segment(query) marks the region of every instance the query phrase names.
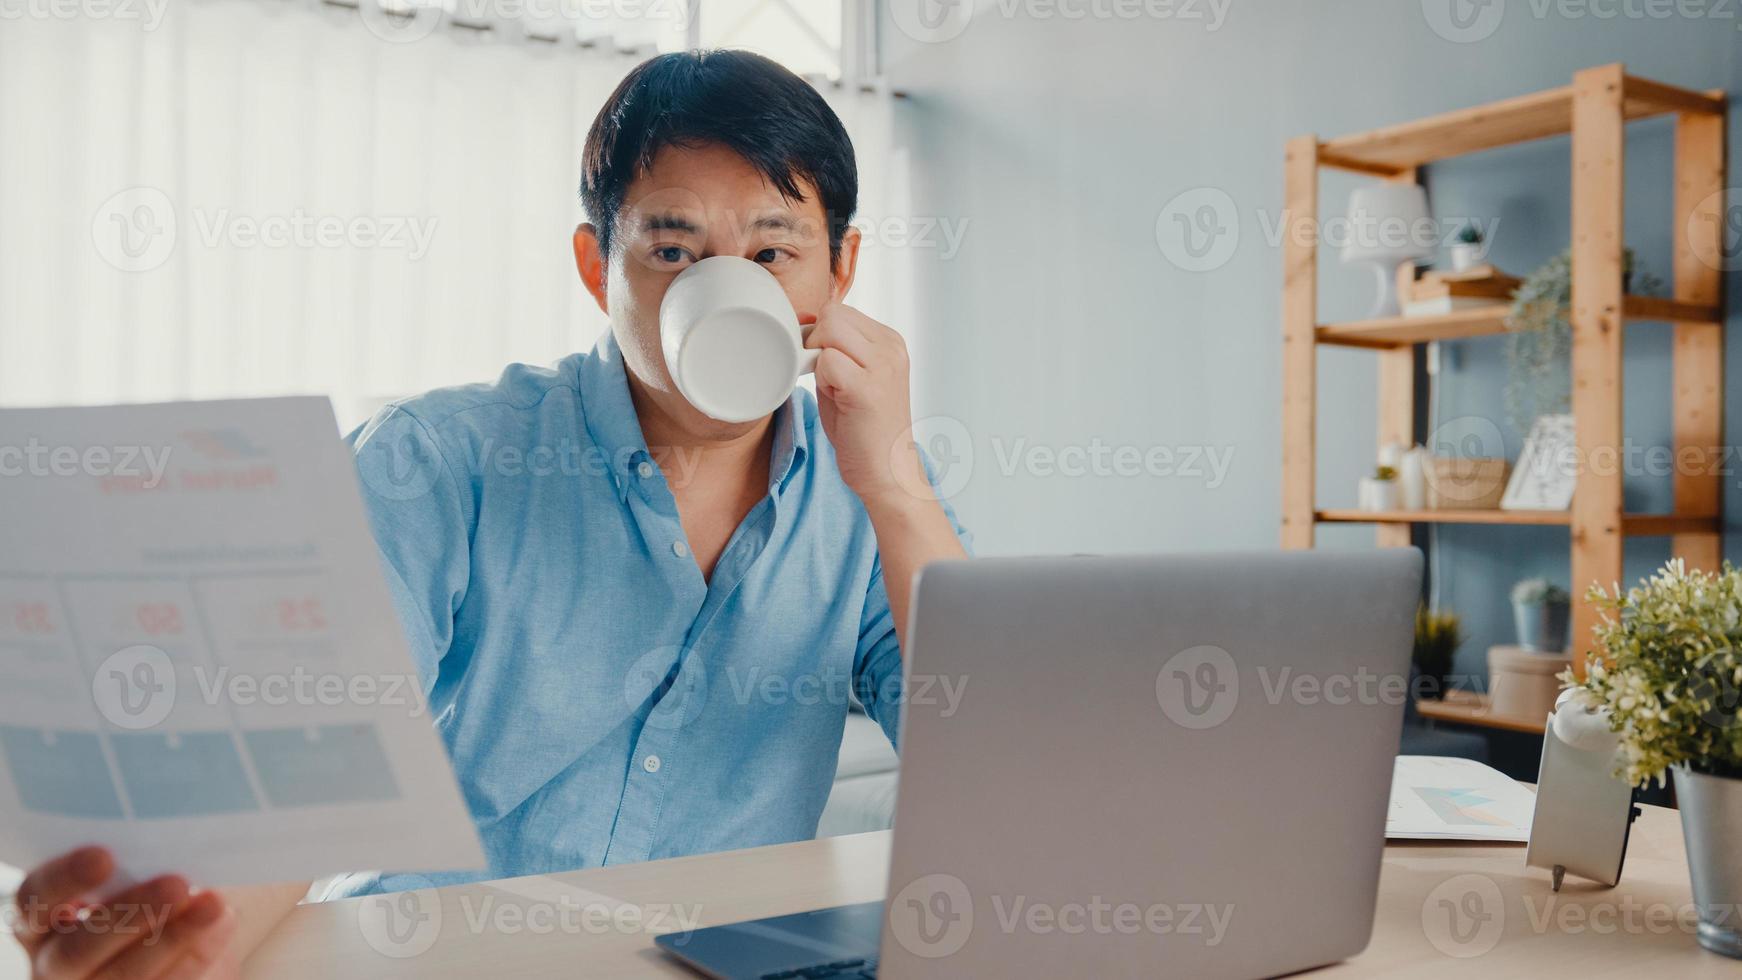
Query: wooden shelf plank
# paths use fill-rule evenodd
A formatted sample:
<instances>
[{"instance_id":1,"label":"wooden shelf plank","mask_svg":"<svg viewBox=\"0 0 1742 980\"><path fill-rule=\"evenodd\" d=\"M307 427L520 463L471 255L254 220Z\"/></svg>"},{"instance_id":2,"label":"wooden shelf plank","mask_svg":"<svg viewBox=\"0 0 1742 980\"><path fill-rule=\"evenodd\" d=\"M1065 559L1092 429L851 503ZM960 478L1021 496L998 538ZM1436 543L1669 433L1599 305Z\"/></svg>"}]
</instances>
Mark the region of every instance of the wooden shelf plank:
<instances>
[{"instance_id":1,"label":"wooden shelf plank","mask_svg":"<svg viewBox=\"0 0 1742 980\"><path fill-rule=\"evenodd\" d=\"M1547 716L1532 718L1497 715L1492 712L1486 695L1462 691L1449 691L1443 701L1416 700L1416 709L1421 716L1438 722L1498 729L1538 735L1544 734Z\"/></svg>"},{"instance_id":2,"label":"wooden shelf plank","mask_svg":"<svg viewBox=\"0 0 1742 980\"><path fill-rule=\"evenodd\" d=\"M1331 139L1320 144L1319 164L1368 174L1387 175L1452 157L1569 133L1572 128L1573 86L1564 86ZM1726 103L1721 93L1687 90L1628 75L1625 81L1624 116L1629 121L1682 111L1722 114Z\"/></svg>"},{"instance_id":3,"label":"wooden shelf plank","mask_svg":"<svg viewBox=\"0 0 1742 980\"><path fill-rule=\"evenodd\" d=\"M1314 333L1317 341L1323 344L1380 349L1387 349L1428 342L1505 334L1510 304L1497 303L1433 316L1401 316L1319 325ZM1713 306L1681 302L1666 298L1631 295L1625 298L1624 313L1629 321L1718 326L1721 322L1721 312Z\"/></svg>"},{"instance_id":4,"label":"wooden shelf plank","mask_svg":"<svg viewBox=\"0 0 1742 980\"><path fill-rule=\"evenodd\" d=\"M1572 516L1566 511L1484 510L1434 510L1373 512L1347 508L1316 510L1315 519L1321 523L1383 524L1474 524L1528 526L1569 526ZM1691 533L1710 533L1722 529L1718 516L1666 514L1626 514L1622 521L1623 533L1630 536L1660 536Z\"/></svg>"},{"instance_id":5,"label":"wooden shelf plank","mask_svg":"<svg viewBox=\"0 0 1742 980\"><path fill-rule=\"evenodd\" d=\"M1628 514L1623 517L1623 534L1630 536L1662 536L1686 534L1710 534L1722 531L1722 520L1716 516L1669 514Z\"/></svg>"},{"instance_id":6,"label":"wooden shelf plank","mask_svg":"<svg viewBox=\"0 0 1742 980\"><path fill-rule=\"evenodd\" d=\"M1630 295L1625 298L1624 314L1629 321L1656 322L1681 325L1701 325L1722 326L1722 312L1716 306L1684 302L1666 298Z\"/></svg>"},{"instance_id":7,"label":"wooden shelf plank","mask_svg":"<svg viewBox=\"0 0 1742 980\"><path fill-rule=\"evenodd\" d=\"M1317 519L1324 523L1433 523L1564 526L1570 523L1569 513L1562 511L1511 511L1495 509L1475 510L1434 510L1373 512L1354 509L1324 509L1316 512Z\"/></svg>"},{"instance_id":8,"label":"wooden shelf plank","mask_svg":"<svg viewBox=\"0 0 1742 980\"><path fill-rule=\"evenodd\" d=\"M1400 169L1428 164L1437 160L1566 133L1571 129L1572 88L1565 86L1332 139L1321 144L1320 161L1326 165L1358 170L1388 167Z\"/></svg>"},{"instance_id":9,"label":"wooden shelf plank","mask_svg":"<svg viewBox=\"0 0 1742 980\"><path fill-rule=\"evenodd\" d=\"M1315 332L1319 343L1385 349L1440 340L1451 340L1505 333L1505 321L1510 309L1509 304L1494 304L1429 316L1400 316L1320 325Z\"/></svg>"},{"instance_id":10,"label":"wooden shelf plank","mask_svg":"<svg viewBox=\"0 0 1742 980\"><path fill-rule=\"evenodd\" d=\"M1670 112L1690 112L1721 116L1725 113L1727 97L1722 89L1703 92L1685 89L1634 76L1629 75L1624 78L1624 90L1629 119Z\"/></svg>"}]
</instances>

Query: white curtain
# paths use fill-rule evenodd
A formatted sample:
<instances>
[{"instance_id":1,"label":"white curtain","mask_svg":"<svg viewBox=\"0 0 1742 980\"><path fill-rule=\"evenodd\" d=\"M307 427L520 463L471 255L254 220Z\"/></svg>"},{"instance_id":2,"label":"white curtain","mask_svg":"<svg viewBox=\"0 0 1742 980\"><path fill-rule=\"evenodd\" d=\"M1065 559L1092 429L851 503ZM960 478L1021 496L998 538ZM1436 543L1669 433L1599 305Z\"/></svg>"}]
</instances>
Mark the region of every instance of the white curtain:
<instances>
[{"instance_id":1,"label":"white curtain","mask_svg":"<svg viewBox=\"0 0 1742 980\"><path fill-rule=\"evenodd\" d=\"M162 23L125 19L0 21L0 405L83 404L304 393L331 394L342 425L359 421L382 401L439 385L490 379L508 361L544 363L591 345L607 324L575 277L568 238L581 213L576 194L581 143L599 104L639 57L569 44L509 43L446 27L412 43L389 43L364 26L356 9L290 0L138 0L136 11L160 10ZM886 96L831 95L856 134L870 220L899 213ZM871 249L855 297L870 313L899 323L900 248Z\"/></svg>"}]
</instances>

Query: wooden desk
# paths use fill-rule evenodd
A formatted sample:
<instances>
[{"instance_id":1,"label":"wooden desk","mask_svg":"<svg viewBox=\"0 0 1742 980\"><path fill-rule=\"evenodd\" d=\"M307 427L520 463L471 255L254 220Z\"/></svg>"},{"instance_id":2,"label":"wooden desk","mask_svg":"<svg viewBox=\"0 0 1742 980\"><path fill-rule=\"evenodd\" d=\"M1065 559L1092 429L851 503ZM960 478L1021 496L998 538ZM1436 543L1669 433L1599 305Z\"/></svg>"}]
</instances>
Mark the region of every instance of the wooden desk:
<instances>
[{"instance_id":1,"label":"wooden desk","mask_svg":"<svg viewBox=\"0 0 1742 980\"><path fill-rule=\"evenodd\" d=\"M628 978L693 976L661 957L630 911L652 915L669 906L699 910L702 926L882 898L890 837L882 832L774 847L411 893L410 905L431 915L397 947L385 937L375 904L393 896L303 906L296 910L248 963L250 978L478 977L553 976ZM1374 937L1366 953L1315 976L1507 977L1570 975L1584 978L1737 977L1742 966L1699 949L1691 933L1691 898L1678 814L1648 806L1634 831L1621 887L1607 890L1570 878L1558 897L1549 891L1546 873L1524 868L1522 845L1396 844L1386 847ZM1462 943L1449 929L1448 911L1471 893L1486 897L1487 926L1469 928ZM580 910L590 907L600 916L617 907L630 927L622 932L601 921L585 922ZM573 909L567 925L556 921L561 908Z\"/></svg>"}]
</instances>

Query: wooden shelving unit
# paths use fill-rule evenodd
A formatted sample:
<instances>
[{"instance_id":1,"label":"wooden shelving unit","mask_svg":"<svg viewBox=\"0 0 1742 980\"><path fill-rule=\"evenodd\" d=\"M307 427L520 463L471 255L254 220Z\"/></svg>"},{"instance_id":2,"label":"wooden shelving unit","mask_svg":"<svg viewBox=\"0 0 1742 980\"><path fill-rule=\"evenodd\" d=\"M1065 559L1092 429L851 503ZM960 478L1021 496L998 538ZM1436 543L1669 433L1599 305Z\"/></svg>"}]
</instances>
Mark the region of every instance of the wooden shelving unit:
<instances>
[{"instance_id":1,"label":"wooden shelving unit","mask_svg":"<svg viewBox=\"0 0 1742 980\"><path fill-rule=\"evenodd\" d=\"M1441 340L1457 340L1505 333L1509 305L1497 304L1492 306L1459 310L1446 315L1413 317L1403 316L1321 325L1315 331L1319 344L1380 349L1390 349ZM1623 320L1695 325L1719 322L1721 316L1719 308L1679 302L1671 299L1628 295L1623 300Z\"/></svg>"},{"instance_id":2,"label":"wooden shelving unit","mask_svg":"<svg viewBox=\"0 0 1742 980\"><path fill-rule=\"evenodd\" d=\"M1487 696L1465 691L1450 691L1443 700L1421 700L1416 703L1417 712L1423 717L1441 723L1483 727L1539 735L1546 730L1545 717L1523 717L1497 714L1493 712Z\"/></svg>"},{"instance_id":3,"label":"wooden shelving unit","mask_svg":"<svg viewBox=\"0 0 1742 980\"><path fill-rule=\"evenodd\" d=\"M1428 317L1321 323L1317 313L1317 237L1285 235L1283 298L1283 547L1311 548L1319 523L1373 523L1381 546L1407 546L1415 523L1567 526L1570 533L1572 592L1621 579L1623 542L1627 536L1668 535L1674 552L1693 566L1716 569L1721 561L1721 492L1718 451L1722 443L1722 202L1725 183L1725 94L1719 90L1698 93L1627 75L1619 63L1579 71L1567 86L1329 140L1304 134L1286 146L1284 206L1288 227L1319 228L1319 168L1338 168L1382 179L1414 182L1422 165L1492 148L1559 136L1570 136L1572 152L1572 408L1581 452L1622 445L1623 324L1657 321L1673 332L1673 436L1676 468L1673 514L1625 514L1619 467L1582 467L1570 512L1424 511L1379 514L1317 507L1314 494L1318 346L1331 345L1371 349L1377 360L1379 443L1415 443L1415 344L1504 334L1504 304ZM1675 119L1673 297L1624 296L1622 285L1624 135L1627 122L1666 115ZM1574 607L1572 636L1589 637L1596 613L1581 600ZM1477 711L1459 709L1446 719L1481 725Z\"/></svg>"}]
</instances>

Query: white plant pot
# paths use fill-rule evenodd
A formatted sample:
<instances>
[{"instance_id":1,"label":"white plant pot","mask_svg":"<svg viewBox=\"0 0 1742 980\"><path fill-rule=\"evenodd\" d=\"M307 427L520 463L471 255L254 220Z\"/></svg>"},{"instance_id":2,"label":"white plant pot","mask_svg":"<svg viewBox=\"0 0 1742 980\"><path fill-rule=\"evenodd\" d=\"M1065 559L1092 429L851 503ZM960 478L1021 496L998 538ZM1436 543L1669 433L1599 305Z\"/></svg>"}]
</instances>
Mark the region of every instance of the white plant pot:
<instances>
[{"instance_id":1,"label":"white plant pot","mask_svg":"<svg viewBox=\"0 0 1742 980\"><path fill-rule=\"evenodd\" d=\"M1449 256L1454 271L1465 271L1481 263L1483 252L1481 243L1467 243L1459 242L1451 245L1449 249Z\"/></svg>"},{"instance_id":2,"label":"white plant pot","mask_svg":"<svg viewBox=\"0 0 1742 980\"><path fill-rule=\"evenodd\" d=\"M1363 512L1387 512L1397 509L1397 490L1395 481L1367 477L1361 479L1358 485L1358 506Z\"/></svg>"}]
</instances>

